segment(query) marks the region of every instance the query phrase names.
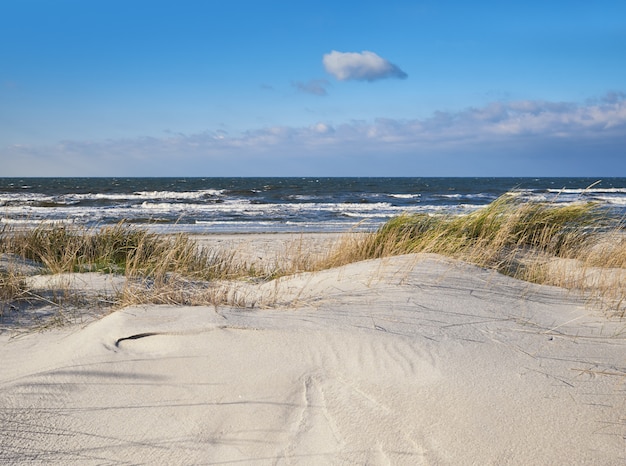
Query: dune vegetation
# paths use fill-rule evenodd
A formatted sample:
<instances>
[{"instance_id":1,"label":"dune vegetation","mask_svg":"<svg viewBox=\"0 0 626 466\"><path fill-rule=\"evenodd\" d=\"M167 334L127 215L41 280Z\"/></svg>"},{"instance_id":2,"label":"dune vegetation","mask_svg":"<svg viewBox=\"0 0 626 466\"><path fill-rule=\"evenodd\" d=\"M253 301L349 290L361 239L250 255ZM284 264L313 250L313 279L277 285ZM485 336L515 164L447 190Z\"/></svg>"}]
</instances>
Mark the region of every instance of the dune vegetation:
<instances>
[{"instance_id":1,"label":"dune vegetation","mask_svg":"<svg viewBox=\"0 0 626 466\"><path fill-rule=\"evenodd\" d=\"M46 273L90 272L123 275L127 283L114 299L116 306L141 303L198 304L238 303L235 294L224 283L243 279L261 281L299 272L316 271L364 260L411 253L436 253L495 270L519 279L541 284L561 286L584 294L594 306L599 306L613 315L624 316L626 305L626 240L624 221L607 215L605 210L592 203L562 205L522 202L514 195L508 193L482 209L466 215L405 215L392 219L374 232L363 234L346 234L323 255L312 256L305 248L299 248L263 266L243 259L233 251L216 250L200 246L190 234L162 235L123 223L113 226L89 229L62 225L45 225L34 229L17 231L7 228L0 232L0 251L4 264L0 269L0 314L22 300L36 301L37 294L29 290L23 275L15 264L26 261L42 266Z\"/></svg>"},{"instance_id":2,"label":"dune vegetation","mask_svg":"<svg viewBox=\"0 0 626 466\"><path fill-rule=\"evenodd\" d=\"M581 292L592 302L613 314L624 316L626 301L626 230L624 220L607 215L606 210L593 203L561 205L535 202L520 202L515 195L506 194L484 208L462 216L420 214L403 216L392 219L374 233L354 239L346 237L344 244L326 259L325 266L336 266L360 260L410 253L436 253L492 269L515 278L539 284L558 286Z\"/></svg>"}]
</instances>

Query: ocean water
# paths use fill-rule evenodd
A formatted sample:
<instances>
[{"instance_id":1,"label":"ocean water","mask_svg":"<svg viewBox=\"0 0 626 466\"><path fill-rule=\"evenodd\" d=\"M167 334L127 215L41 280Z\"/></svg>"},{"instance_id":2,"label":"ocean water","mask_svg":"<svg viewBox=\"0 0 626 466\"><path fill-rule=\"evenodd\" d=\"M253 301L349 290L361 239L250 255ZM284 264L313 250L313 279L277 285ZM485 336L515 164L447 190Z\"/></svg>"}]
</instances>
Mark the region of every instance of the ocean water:
<instances>
[{"instance_id":1,"label":"ocean water","mask_svg":"<svg viewBox=\"0 0 626 466\"><path fill-rule=\"evenodd\" d=\"M405 213L438 213L465 214L485 206L506 192L514 191L524 200L537 200L564 204L583 201L597 201L613 215L622 216L626 215L626 178L612 178L599 180L595 178L0 178L0 224L11 225L19 228L58 222L95 227L124 221L160 232L218 233L269 232L339 232L351 230L373 230L392 217Z\"/></svg>"}]
</instances>

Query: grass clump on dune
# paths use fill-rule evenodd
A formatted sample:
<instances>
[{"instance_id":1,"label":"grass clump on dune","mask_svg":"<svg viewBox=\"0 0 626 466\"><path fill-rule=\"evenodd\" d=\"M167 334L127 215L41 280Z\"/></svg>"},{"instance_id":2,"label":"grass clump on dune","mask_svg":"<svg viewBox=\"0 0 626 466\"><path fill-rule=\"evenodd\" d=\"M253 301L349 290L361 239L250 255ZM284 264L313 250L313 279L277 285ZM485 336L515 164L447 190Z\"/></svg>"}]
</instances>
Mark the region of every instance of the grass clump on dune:
<instances>
[{"instance_id":1,"label":"grass clump on dune","mask_svg":"<svg viewBox=\"0 0 626 466\"><path fill-rule=\"evenodd\" d=\"M113 226L96 229L77 228L60 225L49 227L43 226L31 230L17 231L4 231L0 236L0 252L14 254L43 264L50 273L81 272L93 271L119 273L129 277L162 275L168 273L179 273L204 279L228 278L241 275L243 264L236 264L228 254L218 254L211 251L203 250L187 235L161 235L122 223Z\"/></svg>"},{"instance_id":2,"label":"grass clump on dune","mask_svg":"<svg viewBox=\"0 0 626 466\"><path fill-rule=\"evenodd\" d=\"M462 216L417 214L400 216L389 221L374 233L349 240L326 259L324 266L336 266L360 260L410 253L436 253L500 271L513 277L537 283L561 286L586 292L601 302L603 307L612 308L623 315L623 306L626 290L622 276L626 278L626 239L623 221L609 218L595 203L568 204L562 206L538 202L520 202L515 195L506 194L484 208Z\"/></svg>"},{"instance_id":3,"label":"grass clump on dune","mask_svg":"<svg viewBox=\"0 0 626 466\"><path fill-rule=\"evenodd\" d=\"M498 266L518 252L530 250L561 256L571 254L587 241L602 218L600 211L594 204L569 205L557 207L542 203L519 203L513 195L505 195L484 208L467 215L431 215L425 214L405 215L392 219L371 235L362 238L350 248L335 256L332 260L343 262L410 253L436 253L465 260L483 266Z\"/></svg>"},{"instance_id":4,"label":"grass clump on dune","mask_svg":"<svg viewBox=\"0 0 626 466\"><path fill-rule=\"evenodd\" d=\"M118 274L126 276L127 284L118 294L116 301L118 305L145 303L161 303L202 304L224 301L226 294L206 291L189 293L191 282L228 280L256 273L244 263L237 260L232 252L201 248L189 235L161 235L122 223L112 226L96 229L78 228L64 225L42 226L31 230L13 231L5 228L0 234L0 254L10 255L42 264L47 272L53 274L77 272L98 272ZM22 282L13 277L9 280L3 276L0 280L0 296L5 303L18 298L22 292L16 285ZM31 300L37 296L30 292ZM65 296L71 293L66 290Z\"/></svg>"}]
</instances>

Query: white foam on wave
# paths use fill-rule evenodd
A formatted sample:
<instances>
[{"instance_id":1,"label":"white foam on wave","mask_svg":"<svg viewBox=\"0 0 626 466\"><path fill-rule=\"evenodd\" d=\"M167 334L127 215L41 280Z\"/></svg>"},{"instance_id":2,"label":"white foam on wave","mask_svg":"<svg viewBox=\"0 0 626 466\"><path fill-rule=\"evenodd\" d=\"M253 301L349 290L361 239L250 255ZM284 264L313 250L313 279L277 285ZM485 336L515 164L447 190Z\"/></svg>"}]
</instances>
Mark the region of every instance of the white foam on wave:
<instances>
[{"instance_id":1,"label":"white foam on wave","mask_svg":"<svg viewBox=\"0 0 626 466\"><path fill-rule=\"evenodd\" d=\"M367 218L388 218L393 215L389 213L382 213L384 212L378 213L369 213L365 214L361 212L357 212L343 211L345 212L341 212L341 215L345 217L360 218L366 217Z\"/></svg>"},{"instance_id":2,"label":"white foam on wave","mask_svg":"<svg viewBox=\"0 0 626 466\"><path fill-rule=\"evenodd\" d=\"M583 194L606 193L611 193L626 194L626 188L589 188L591 189L583 188L564 188L562 189L547 189L548 192L554 193L577 194Z\"/></svg>"},{"instance_id":3,"label":"white foam on wave","mask_svg":"<svg viewBox=\"0 0 626 466\"><path fill-rule=\"evenodd\" d=\"M157 203L145 201L141 204L141 208L144 209L164 211L172 211L175 205L178 209L176 210L182 210L184 205L183 204L161 203Z\"/></svg>"},{"instance_id":4,"label":"white foam on wave","mask_svg":"<svg viewBox=\"0 0 626 466\"><path fill-rule=\"evenodd\" d=\"M344 203L340 204L332 203L280 203L270 204L250 203L249 201L235 200L231 200L217 204L167 204L174 210L187 209L191 211L208 211L218 213L246 213L246 212L258 214L277 213L281 212L288 213L299 213L309 211L313 212L317 211L336 212L352 211L373 212L388 209L396 209L389 203Z\"/></svg>"},{"instance_id":5,"label":"white foam on wave","mask_svg":"<svg viewBox=\"0 0 626 466\"><path fill-rule=\"evenodd\" d=\"M626 196L607 196L599 195L594 197L595 200L599 200L606 203L614 205L625 205L626 207Z\"/></svg>"},{"instance_id":6,"label":"white foam on wave","mask_svg":"<svg viewBox=\"0 0 626 466\"><path fill-rule=\"evenodd\" d=\"M389 197L403 199L411 199L420 198L422 194L418 193L416 194L389 194Z\"/></svg>"},{"instance_id":7,"label":"white foam on wave","mask_svg":"<svg viewBox=\"0 0 626 466\"><path fill-rule=\"evenodd\" d=\"M219 197L223 195L224 190L210 189L205 190L189 191L139 191L131 193L93 193L71 194L67 197L83 200L118 200L122 201L127 200L171 200L200 199L207 197Z\"/></svg>"},{"instance_id":8,"label":"white foam on wave","mask_svg":"<svg viewBox=\"0 0 626 466\"><path fill-rule=\"evenodd\" d=\"M471 193L464 194L460 193L455 193L451 194L435 194L432 196L436 198L451 199L496 199L493 195L482 193L471 194Z\"/></svg>"},{"instance_id":9,"label":"white foam on wave","mask_svg":"<svg viewBox=\"0 0 626 466\"><path fill-rule=\"evenodd\" d=\"M70 218L41 219L23 218L10 218L0 217L0 224L3 224L15 226L29 226L29 227L42 225L43 224L49 225L62 224L72 224L76 223L76 219Z\"/></svg>"},{"instance_id":10,"label":"white foam on wave","mask_svg":"<svg viewBox=\"0 0 626 466\"><path fill-rule=\"evenodd\" d=\"M53 196L36 193L0 193L0 205L3 205L7 203L21 203L44 202L53 202L56 200Z\"/></svg>"},{"instance_id":11,"label":"white foam on wave","mask_svg":"<svg viewBox=\"0 0 626 466\"><path fill-rule=\"evenodd\" d=\"M183 192L169 191L148 191L136 192L137 195L142 198L155 199L200 199L204 197L218 197L224 194L225 190L211 189L205 189L207 190L187 191Z\"/></svg>"}]
</instances>

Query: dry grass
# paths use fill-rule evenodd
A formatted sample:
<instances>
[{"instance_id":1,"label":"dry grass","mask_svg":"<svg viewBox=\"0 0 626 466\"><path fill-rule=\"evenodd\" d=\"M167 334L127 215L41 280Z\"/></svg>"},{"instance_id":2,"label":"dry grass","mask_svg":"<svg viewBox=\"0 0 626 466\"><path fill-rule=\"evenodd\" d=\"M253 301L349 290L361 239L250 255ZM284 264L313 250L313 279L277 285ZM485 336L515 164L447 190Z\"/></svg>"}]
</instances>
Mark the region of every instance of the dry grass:
<instances>
[{"instance_id":1,"label":"dry grass","mask_svg":"<svg viewBox=\"0 0 626 466\"><path fill-rule=\"evenodd\" d=\"M26 286L23 277L18 274L7 272L2 272L0 275L0 318L15 308L14 302L24 298L26 291Z\"/></svg>"},{"instance_id":2,"label":"dry grass","mask_svg":"<svg viewBox=\"0 0 626 466\"><path fill-rule=\"evenodd\" d=\"M588 237L603 219L600 212L594 204L571 205L560 207L537 203L517 203L515 196L505 195L485 208L463 216L417 214L401 216L391 220L375 233L349 245L343 245L335 256L328 258L332 262L339 264L363 259L418 252L442 254L471 262L483 266L499 266L521 251L537 251L558 256L571 253L586 242Z\"/></svg>"},{"instance_id":3,"label":"dry grass","mask_svg":"<svg viewBox=\"0 0 626 466\"><path fill-rule=\"evenodd\" d=\"M20 271L19 267L4 267L7 261L3 261L3 269L0 273L0 330L5 328L21 328L40 329L72 322L83 317L81 312L84 307L94 305L93 301L80 294L72 293L71 289L65 285L57 286L52 289L44 289L38 290L28 285L28 277Z\"/></svg>"},{"instance_id":4,"label":"dry grass","mask_svg":"<svg viewBox=\"0 0 626 466\"><path fill-rule=\"evenodd\" d=\"M113 307L143 303L210 304L242 304L242 298L222 286L218 287L208 284L258 275L257 271L244 262L238 261L233 251L218 251L202 248L187 235L159 235L121 223L115 226L98 229L72 228L65 225L42 227L30 230L12 231L5 228L0 234L0 254L43 264L47 273L56 274L71 272L98 272L120 274L126 277L126 284L107 304ZM53 306L58 310L57 314L65 314L68 308L88 305L69 283L54 290L31 290L25 284L25 277L16 266L15 272L0 274L0 294L2 310L38 306Z\"/></svg>"},{"instance_id":5,"label":"dry grass","mask_svg":"<svg viewBox=\"0 0 626 466\"><path fill-rule=\"evenodd\" d=\"M371 235L348 238L317 267L337 266L361 260L410 253L433 253L445 255L484 267L492 268L513 277L537 283L559 286L585 293L593 302L617 315L624 316L626 296L626 235L624 222L610 217L595 204L587 203L559 206L548 203L519 202L515 195L506 194L485 208L463 216L439 215L406 215L393 219Z\"/></svg>"},{"instance_id":6,"label":"dry grass","mask_svg":"<svg viewBox=\"0 0 626 466\"><path fill-rule=\"evenodd\" d=\"M174 271L182 271L186 274L208 279L223 278L241 275L243 265L234 263L228 254L218 255L208 251L202 251L187 235L163 236L122 223L113 226L96 229L74 228L63 225L20 231L3 231L0 235L0 252L13 254L41 263L52 273L95 271L121 273L131 276L142 275L157 275Z\"/></svg>"},{"instance_id":7,"label":"dry grass","mask_svg":"<svg viewBox=\"0 0 626 466\"><path fill-rule=\"evenodd\" d=\"M493 269L517 278L537 283L560 286L585 293L593 303L622 316L626 311L626 240L624 222L608 217L593 203L558 206L547 203L523 203L512 195L505 195L486 207L468 215L407 215L393 219L373 233L344 235L336 245L324 254L313 253L302 239L291 242L283 251L261 264L244 258L234 250L224 250L202 247L189 235L158 235L122 223L99 229L83 229L64 226L42 227L25 231L0 231L0 253L44 264L49 273L94 271L124 275L126 284L111 301L114 306L152 303L159 304L212 305L225 304L250 307L257 303L243 291L242 281L263 281L304 271L316 271L368 259L411 253L437 253ZM44 296L28 289L20 273L4 271L0 278L1 311L25 298L31 302L39 297L60 306L71 301L72 293L69 288Z\"/></svg>"}]
</instances>

